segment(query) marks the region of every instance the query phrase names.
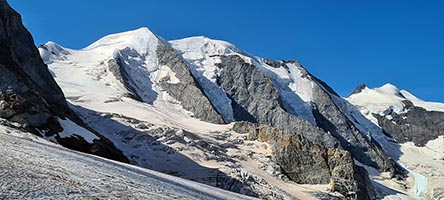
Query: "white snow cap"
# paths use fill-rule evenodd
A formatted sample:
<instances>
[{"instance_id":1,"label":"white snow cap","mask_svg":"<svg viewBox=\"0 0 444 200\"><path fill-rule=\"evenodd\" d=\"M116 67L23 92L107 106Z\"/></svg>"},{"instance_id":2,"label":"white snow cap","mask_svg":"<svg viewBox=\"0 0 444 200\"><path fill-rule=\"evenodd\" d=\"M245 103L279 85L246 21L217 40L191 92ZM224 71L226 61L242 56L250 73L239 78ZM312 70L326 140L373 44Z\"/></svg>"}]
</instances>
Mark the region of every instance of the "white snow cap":
<instances>
[{"instance_id":1,"label":"white snow cap","mask_svg":"<svg viewBox=\"0 0 444 200\"><path fill-rule=\"evenodd\" d=\"M360 93L354 94L347 98L348 101L355 105L367 108L370 112L375 113L382 113L388 109L392 109L394 111L398 113L403 112L405 106L402 102L406 100L411 101L415 106L424 108L429 111L439 111L444 112L444 103L427 102L417 98L408 91L399 89L392 84L388 83L379 88L375 88L371 89L367 87L363 89Z\"/></svg>"},{"instance_id":2,"label":"white snow cap","mask_svg":"<svg viewBox=\"0 0 444 200\"><path fill-rule=\"evenodd\" d=\"M90 50L102 47L112 46L118 49L131 48L142 54L146 54L151 47L156 46L158 40L157 36L153 33L146 27L143 27L138 29L120 33L114 34L109 35L102 38L82 50Z\"/></svg>"}]
</instances>

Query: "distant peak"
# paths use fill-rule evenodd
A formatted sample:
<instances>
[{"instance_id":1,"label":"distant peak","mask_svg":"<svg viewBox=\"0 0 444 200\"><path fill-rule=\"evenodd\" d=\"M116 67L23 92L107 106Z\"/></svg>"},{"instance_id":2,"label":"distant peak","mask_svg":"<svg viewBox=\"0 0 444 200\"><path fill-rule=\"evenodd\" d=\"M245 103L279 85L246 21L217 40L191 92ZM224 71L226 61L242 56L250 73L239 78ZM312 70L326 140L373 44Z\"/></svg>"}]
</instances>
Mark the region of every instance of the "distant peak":
<instances>
[{"instance_id":1,"label":"distant peak","mask_svg":"<svg viewBox=\"0 0 444 200\"><path fill-rule=\"evenodd\" d=\"M381 92L393 94L398 94L400 93L400 89L399 89L394 85L390 83L388 83L386 84L381 87L376 89L377 90Z\"/></svg>"},{"instance_id":2,"label":"distant peak","mask_svg":"<svg viewBox=\"0 0 444 200\"><path fill-rule=\"evenodd\" d=\"M396 86L390 83L386 83L386 84L381 87L381 88L385 88L398 89Z\"/></svg>"},{"instance_id":3,"label":"distant peak","mask_svg":"<svg viewBox=\"0 0 444 200\"><path fill-rule=\"evenodd\" d=\"M214 39L209 38L204 36L196 36L175 40L169 41L170 44L177 50L181 52L199 52L200 54L215 55L239 55L247 57L254 57L249 54L238 48L235 45L225 41Z\"/></svg>"},{"instance_id":4,"label":"distant peak","mask_svg":"<svg viewBox=\"0 0 444 200\"><path fill-rule=\"evenodd\" d=\"M61 46L56 43L52 41L49 41L47 42L42 46L59 46L59 47Z\"/></svg>"},{"instance_id":5,"label":"distant peak","mask_svg":"<svg viewBox=\"0 0 444 200\"><path fill-rule=\"evenodd\" d=\"M61 51L65 50L65 48L58 44L52 41L49 41L45 43L46 44L41 45L40 44L38 48L41 48L46 50L50 49L52 50Z\"/></svg>"},{"instance_id":6,"label":"distant peak","mask_svg":"<svg viewBox=\"0 0 444 200\"><path fill-rule=\"evenodd\" d=\"M208 44L216 45L225 48L234 48L238 49L234 45L228 42L220 40L214 39L209 38L205 36L191 36L193 37L182 38L184 39L173 40L169 42L174 43L186 43L199 44L203 45Z\"/></svg>"},{"instance_id":7,"label":"distant peak","mask_svg":"<svg viewBox=\"0 0 444 200\"><path fill-rule=\"evenodd\" d=\"M367 84L362 84L358 86L349 96L350 96L354 94L358 94L362 92L363 90L369 88L365 85Z\"/></svg>"}]
</instances>

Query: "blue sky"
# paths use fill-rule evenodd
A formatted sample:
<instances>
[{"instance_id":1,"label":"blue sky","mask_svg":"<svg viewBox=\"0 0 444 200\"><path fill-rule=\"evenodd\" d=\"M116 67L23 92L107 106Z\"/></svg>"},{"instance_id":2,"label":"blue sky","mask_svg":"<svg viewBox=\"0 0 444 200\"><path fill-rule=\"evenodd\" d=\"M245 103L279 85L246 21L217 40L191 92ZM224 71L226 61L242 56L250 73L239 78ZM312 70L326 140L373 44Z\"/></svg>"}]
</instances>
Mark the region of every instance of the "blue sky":
<instances>
[{"instance_id":1,"label":"blue sky","mask_svg":"<svg viewBox=\"0 0 444 200\"><path fill-rule=\"evenodd\" d=\"M299 60L308 70L326 82L342 95L347 96L359 84L364 83L373 88L389 82L411 92L420 98L431 101L444 102L444 4L439 1L365 1L275 0L271 1L229 0L220 1L194 0L183 1L179 0L81 0L71 1L49 0L29 1L9 0L10 4L22 14L26 26L33 35L37 45L50 40L69 48L81 48L108 34L134 29L145 26L165 39L177 39L190 36L203 35L211 38L225 40L252 54L265 58Z\"/></svg>"}]
</instances>

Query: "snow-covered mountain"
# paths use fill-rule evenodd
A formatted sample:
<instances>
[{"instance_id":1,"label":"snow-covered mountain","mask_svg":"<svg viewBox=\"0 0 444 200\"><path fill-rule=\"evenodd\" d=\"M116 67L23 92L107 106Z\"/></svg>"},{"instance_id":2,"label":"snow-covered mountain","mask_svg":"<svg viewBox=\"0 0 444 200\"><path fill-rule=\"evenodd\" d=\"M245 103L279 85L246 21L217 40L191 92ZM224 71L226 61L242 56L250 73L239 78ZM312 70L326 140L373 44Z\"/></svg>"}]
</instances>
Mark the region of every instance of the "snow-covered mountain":
<instances>
[{"instance_id":1,"label":"snow-covered mountain","mask_svg":"<svg viewBox=\"0 0 444 200\"><path fill-rule=\"evenodd\" d=\"M411 178L408 182L413 182L412 192L419 196L427 196L432 199L439 199L443 198L443 191L442 184L444 181L444 142L443 138L444 128L444 103L428 102L419 99L407 91L399 89L395 86L391 84L387 84L381 87L371 89L364 85L357 88L354 93L346 99L357 107L362 114L380 128L384 134L388 136L391 140L395 140L399 145L397 154L394 151L392 157L397 157L399 162L409 171Z\"/></svg>"},{"instance_id":2,"label":"snow-covered mountain","mask_svg":"<svg viewBox=\"0 0 444 200\"><path fill-rule=\"evenodd\" d=\"M223 105L233 114L231 103L224 91L216 85L212 91L201 83L199 77L195 83L191 73L187 74L190 64L185 60L166 42L155 36L146 28L136 30L104 37L88 47L80 50L67 49L50 42L39 48L42 57L49 66L56 80L62 88L71 106L89 126L111 140L129 158L131 163L147 168L176 175L182 177L237 192L267 198L309 198L327 191L328 187L318 185L301 187L285 181L283 173L280 168L271 158L271 153L267 143L259 141L248 141L245 134L241 134L232 130L232 124L220 125L201 121L206 120L214 122L212 118L208 118L207 112L214 112L227 122L234 121L234 117L218 111ZM175 62L163 65L155 52L163 49L162 54ZM208 105L197 108L185 104L195 104L187 99L196 101L196 97ZM181 101L185 91L176 84L184 84L193 95ZM196 111L201 112L202 120L197 119ZM222 102L218 95L223 95L226 101ZM156 42L161 44L157 46L149 46ZM279 188L293 188L290 190L283 190ZM200 88L207 88L201 92ZM149 41L147 46L142 45Z\"/></svg>"},{"instance_id":3,"label":"snow-covered mountain","mask_svg":"<svg viewBox=\"0 0 444 200\"><path fill-rule=\"evenodd\" d=\"M426 102L416 97L407 91L398 89L397 87L391 84L387 84L379 88L370 89L364 85L360 87L351 95L346 99L350 102L358 107L363 115L382 128L385 132L398 141L402 143L412 141L419 146L423 146L429 141L436 138L444 133L444 103L430 102Z\"/></svg>"},{"instance_id":4,"label":"snow-covered mountain","mask_svg":"<svg viewBox=\"0 0 444 200\"><path fill-rule=\"evenodd\" d=\"M4 1L0 0L1 44L5 47L0 55L0 112L1 122L0 131L4 148L0 149L7 159L17 161L3 163L4 184L0 189L0 198L26 198L64 196L75 198L104 195L104 198L210 198L232 199L245 197L180 179L182 178L249 196L265 199L443 199L444 164L443 155L444 104L425 102L390 84L373 90L361 85L349 98L342 98L327 84L313 75L297 61L278 61L254 56L227 42L203 37L194 37L171 41L166 41L145 28L109 35L82 49L75 50L50 42L35 48L30 35L22 25L19 16ZM17 174L25 173L31 177L48 177L55 173L54 168L60 169L59 173L75 175L46 182L51 188L51 193L37 193L29 184L31 179L14 179ZM68 151L60 146L132 164L145 169ZM72 193L72 183L88 186L81 191ZM125 191L109 177L117 178L125 183ZM149 170L170 174L181 178L173 178ZM24 132L30 132L47 140L38 139ZM167 188L158 196L159 185ZM12 169L16 165L24 166L22 170ZM71 168L77 164L82 168ZM16 191L24 192L22 197Z\"/></svg>"},{"instance_id":5,"label":"snow-covered mountain","mask_svg":"<svg viewBox=\"0 0 444 200\"><path fill-rule=\"evenodd\" d=\"M320 145L326 148L350 151L352 157L360 162L389 173L389 177L401 175L397 165L379 147L356 127L338 106L343 100L327 85L309 73L296 61L276 61L255 57L226 42L200 37L189 38L168 42L155 35L145 27L136 30L107 36L81 50L68 49L51 42L39 47L40 54L64 92L73 109L91 127L109 139L129 158L131 163L148 168L170 173L186 178L255 196L288 198L294 195L279 191L288 176L292 181L308 184L334 184L332 191L338 191L349 198L369 198L370 186L365 184L366 176L347 154L338 154L340 161L336 164L331 163L329 154L324 155L327 161L319 161L316 151L308 155L307 159L326 163L304 176L300 174L313 166L306 162L296 161L294 155L285 153L286 149L302 152L302 148L292 146L292 142L311 141L304 146L311 149L311 145ZM272 140L256 139L248 141L241 128L233 131L232 125L216 125L236 121L247 121L289 131L287 135L273 136ZM259 176L258 168L270 169L268 174ZM221 176L223 181L207 178L212 176ZM247 181L245 173L252 178L257 181ZM208 168L206 173L195 173L203 171L200 166ZM337 172L345 169L348 177ZM303 133L300 138L293 138L298 133ZM295 170L300 172L283 175ZM293 141L288 144L278 141ZM230 181L236 183L226 187ZM349 166L342 170L340 165ZM190 166L182 169L183 164ZM172 155L179 150L180 154ZM325 176L317 175L325 172Z\"/></svg>"}]
</instances>

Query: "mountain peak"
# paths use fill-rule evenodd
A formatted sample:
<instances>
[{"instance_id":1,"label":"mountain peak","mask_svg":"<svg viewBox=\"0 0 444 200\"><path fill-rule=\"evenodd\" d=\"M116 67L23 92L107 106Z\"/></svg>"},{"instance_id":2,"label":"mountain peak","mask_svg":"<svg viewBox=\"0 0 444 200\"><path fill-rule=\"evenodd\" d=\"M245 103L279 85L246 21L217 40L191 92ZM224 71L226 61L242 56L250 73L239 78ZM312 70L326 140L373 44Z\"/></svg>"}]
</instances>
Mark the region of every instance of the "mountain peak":
<instances>
[{"instance_id":1,"label":"mountain peak","mask_svg":"<svg viewBox=\"0 0 444 200\"><path fill-rule=\"evenodd\" d=\"M149 48L157 46L158 39L157 36L146 27L141 27L141 28L124 32L108 35L103 37L87 47L82 50L88 50L104 48L111 48L118 49L131 48L142 54L146 53L150 49L156 49L154 48Z\"/></svg>"},{"instance_id":2,"label":"mountain peak","mask_svg":"<svg viewBox=\"0 0 444 200\"><path fill-rule=\"evenodd\" d=\"M235 45L225 41L213 39L203 36L196 36L175 40L169 41L175 49L181 50L179 51L184 52L195 52L195 53L199 52L204 54L213 55L229 55L233 54L248 55L246 53L235 46Z\"/></svg>"},{"instance_id":3,"label":"mountain peak","mask_svg":"<svg viewBox=\"0 0 444 200\"><path fill-rule=\"evenodd\" d=\"M381 87L375 89L379 91L380 92L386 93L389 94L399 94L400 90L401 89L399 89L394 85L390 83L388 83L386 84Z\"/></svg>"}]
</instances>

